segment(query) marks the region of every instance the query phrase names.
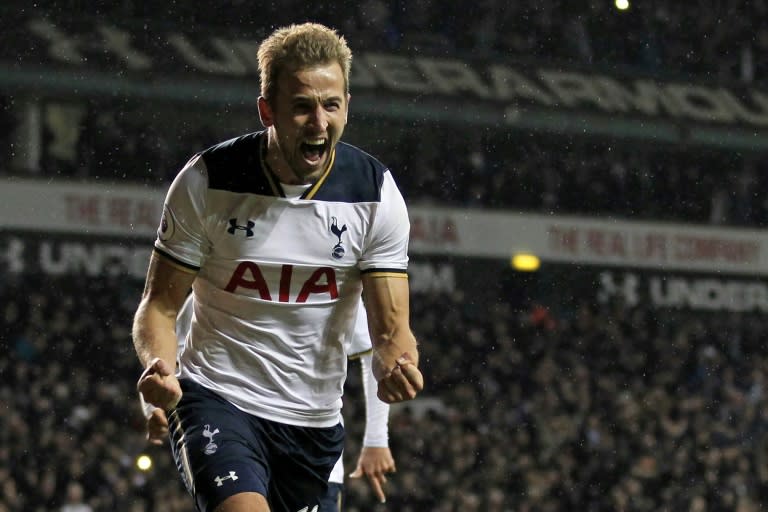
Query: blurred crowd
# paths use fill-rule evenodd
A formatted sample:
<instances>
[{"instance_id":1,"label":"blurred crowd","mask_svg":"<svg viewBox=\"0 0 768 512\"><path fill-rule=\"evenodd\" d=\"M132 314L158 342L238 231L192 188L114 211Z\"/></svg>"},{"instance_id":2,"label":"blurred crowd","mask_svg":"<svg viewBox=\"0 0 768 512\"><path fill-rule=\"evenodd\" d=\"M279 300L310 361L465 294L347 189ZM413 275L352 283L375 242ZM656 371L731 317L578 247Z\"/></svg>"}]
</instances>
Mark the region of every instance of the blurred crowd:
<instances>
[{"instance_id":1,"label":"blurred crowd","mask_svg":"<svg viewBox=\"0 0 768 512\"><path fill-rule=\"evenodd\" d=\"M414 329L422 344L422 359L429 386L423 398L391 410L391 442L398 469L387 486L388 503L377 506L367 484L355 480L348 485L348 512L396 510L400 512L613 511L757 511L768 498L768 391L766 387L768 364L763 348L768 329L765 317L749 314L697 315L693 313L574 301L536 305L532 296L514 306L502 297L492 304L474 305L470 295L456 293L416 294L412 300ZM130 322L141 284L118 278L86 279L80 276L45 278L33 275L2 276L0 283L0 375L0 512L98 511L127 512L192 510L173 466L168 445L153 448L145 442L134 384L139 371L129 337ZM348 435L346 454L349 469L358 452L363 418L359 371L352 365L345 400ZM141 452L151 455L155 465L146 473L134 465ZM539 284L563 290L561 282Z\"/></svg>"},{"instance_id":2,"label":"blurred crowd","mask_svg":"<svg viewBox=\"0 0 768 512\"><path fill-rule=\"evenodd\" d=\"M610 141L569 139L563 136L538 136L501 134L488 130L485 136L468 137L457 149L455 140L441 139L438 134L426 134L403 140L401 146L408 148L392 166L407 200L412 202L449 205L455 207L488 208L562 215L596 215L606 218L687 222L718 225L761 226L768 224L768 168L759 155L712 149L640 144L619 144Z\"/></svg>"},{"instance_id":3,"label":"blurred crowd","mask_svg":"<svg viewBox=\"0 0 768 512\"><path fill-rule=\"evenodd\" d=\"M413 312L417 331L424 334L425 366L433 384L433 393L443 399L446 407L419 416L405 408L393 417L394 447L399 466L391 510L470 511L760 511L768 496L766 365L762 347L768 323L758 316L700 316L626 307L619 303L596 305L585 302L570 310L559 307L532 307L519 313L500 301L479 314L471 314L466 295L416 297Z\"/></svg>"},{"instance_id":4,"label":"blurred crowd","mask_svg":"<svg viewBox=\"0 0 768 512\"><path fill-rule=\"evenodd\" d=\"M160 7L136 0L105 1L93 0L85 11L80 2L72 0L43 0L31 4L9 0L9 9L27 15L44 15L66 20L74 15L157 26L223 28L231 35L261 36L265 28L306 20L315 20L338 27L356 48L373 48L451 54L463 53L481 57L501 56L610 67L627 67L671 74L696 74L719 80L764 81L767 71L768 29L763 22L768 14L767 0L735 1L719 4L699 0L688 2L667 2L660 0L629 2L626 10L618 10L612 1L583 1L549 0L532 3L501 0L456 0L447 3L436 0L364 0L357 2L304 2L292 0L253 2L233 0L224 8L215 3L169 2Z\"/></svg>"},{"instance_id":5,"label":"blurred crowd","mask_svg":"<svg viewBox=\"0 0 768 512\"><path fill-rule=\"evenodd\" d=\"M130 342L130 310L135 309L138 287L121 279L83 279L78 276L50 280L33 274L3 275L0 287L0 342L3 354L0 358L1 387L0 442L0 512L63 511L64 512L165 510L166 498L156 506L155 489L174 489L174 480L154 482L174 470L167 457L157 457L156 479L151 478L135 469L135 458L146 448L135 396L136 357ZM174 507L171 492L167 510L189 510L188 503Z\"/></svg>"}]
</instances>

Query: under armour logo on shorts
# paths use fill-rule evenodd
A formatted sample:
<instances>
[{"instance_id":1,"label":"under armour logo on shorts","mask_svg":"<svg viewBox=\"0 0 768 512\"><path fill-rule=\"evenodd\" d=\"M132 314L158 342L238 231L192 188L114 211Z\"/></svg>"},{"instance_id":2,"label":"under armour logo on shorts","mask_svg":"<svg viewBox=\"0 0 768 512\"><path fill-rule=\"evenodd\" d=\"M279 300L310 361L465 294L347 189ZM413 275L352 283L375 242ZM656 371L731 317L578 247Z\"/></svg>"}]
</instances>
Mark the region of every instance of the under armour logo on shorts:
<instances>
[{"instance_id":1,"label":"under armour logo on shorts","mask_svg":"<svg viewBox=\"0 0 768 512\"><path fill-rule=\"evenodd\" d=\"M217 483L217 487L219 487L223 486L223 482L226 480L230 479L230 480L234 481L238 480L238 478L235 471L229 471L229 475L224 477L218 476L213 480Z\"/></svg>"}]
</instances>

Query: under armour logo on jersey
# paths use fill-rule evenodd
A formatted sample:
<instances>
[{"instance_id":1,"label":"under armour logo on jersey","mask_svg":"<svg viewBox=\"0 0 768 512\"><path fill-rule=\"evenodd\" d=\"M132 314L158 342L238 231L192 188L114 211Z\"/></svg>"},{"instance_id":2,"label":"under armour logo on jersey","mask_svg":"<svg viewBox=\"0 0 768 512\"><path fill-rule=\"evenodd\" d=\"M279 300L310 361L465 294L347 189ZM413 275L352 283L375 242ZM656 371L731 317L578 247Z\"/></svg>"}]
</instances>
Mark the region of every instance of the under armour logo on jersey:
<instances>
[{"instance_id":1,"label":"under armour logo on jersey","mask_svg":"<svg viewBox=\"0 0 768 512\"><path fill-rule=\"evenodd\" d=\"M246 225L239 225L236 218L231 218L229 221L230 228L227 228L227 232L234 235L237 230L245 231L246 237L250 237L254 235L253 229L252 229L255 225L254 221L248 220Z\"/></svg>"},{"instance_id":2,"label":"under armour logo on jersey","mask_svg":"<svg viewBox=\"0 0 768 512\"><path fill-rule=\"evenodd\" d=\"M308 506L304 507L297 512L318 512L319 508L318 507L320 506L316 505L310 511Z\"/></svg>"},{"instance_id":3,"label":"under armour logo on jersey","mask_svg":"<svg viewBox=\"0 0 768 512\"><path fill-rule=\"evenodd\" d=\"M239 477L236 476L236 472L234 471L229 471L229 475L225 476L218 476L214 478L215 483L216 481L217 487L219 487L223 486L223 482L226 480L230 480L234 481L238 480Z\"/></svg>"},{"instance_id":4,"label":"under armour logo on jersey","mask_svg":"<svg viewBox=\"0 0 768 512\"><path fill-rule=\"evenodd\" d=\"M212 455L217 451L218 447L213 441L213 437L220 432L218 428L212 431L210 429L210 425L206 424L202 433L203 437L208 438L208 442L203 450L206 455Z\"/></svg>"},{"instance_id":5,"label":"under armour logo on jersey","mask_svg":"<svg viewBox=\"0 0 768 512\"><path fill-rule=\"evenodd\" d=\"M345 223L340 229L338 226L336 217L332 217L331 220L330 231L338 238L338 242L333 248L331 253L333 257L337 259L341 259L345 254L345 250L342 246L342 242L341 237L343 233L348 229Z\"/></svg>"}]
</instances>

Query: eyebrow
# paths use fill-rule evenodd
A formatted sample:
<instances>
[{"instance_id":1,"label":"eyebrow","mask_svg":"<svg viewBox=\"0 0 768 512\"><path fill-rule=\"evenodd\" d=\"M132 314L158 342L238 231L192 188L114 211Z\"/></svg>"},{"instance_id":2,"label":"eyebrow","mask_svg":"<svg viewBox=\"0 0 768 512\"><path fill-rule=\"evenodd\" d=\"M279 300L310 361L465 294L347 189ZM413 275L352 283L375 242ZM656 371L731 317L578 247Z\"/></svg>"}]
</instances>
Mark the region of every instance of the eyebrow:
<instances>
[{"instance_id":1,"label":"eyebrow","mask_svg":"<svg viewBox=\"0 0 768 512\"><path fill-rule=\"evenodd\" d=\"M315 100L315 96L304 95L295 96L291 99L291 103L293 104L305 102L312 102ZM342 96L336 95L321 99L323 103L331 101L336 101L341 103L343 100Z\"/></svg>"}]
</instances>

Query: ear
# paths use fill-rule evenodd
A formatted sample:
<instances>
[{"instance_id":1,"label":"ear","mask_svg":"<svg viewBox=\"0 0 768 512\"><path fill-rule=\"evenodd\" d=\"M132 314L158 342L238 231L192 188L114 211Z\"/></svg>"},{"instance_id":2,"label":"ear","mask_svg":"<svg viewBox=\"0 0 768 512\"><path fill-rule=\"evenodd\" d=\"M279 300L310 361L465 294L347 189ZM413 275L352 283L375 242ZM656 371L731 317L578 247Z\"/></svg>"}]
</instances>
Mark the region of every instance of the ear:
<instances>
[{"instance_id":1,"label":"ear","mask_svg":"<svg viewBox=\"0 0 768 512\"><path fill-rule=\"evenodd\" d=\"M349 106L351 98L351 94L348 93L347 96L347 102L346 109L344 117L344 124L346 125L348 120L349 108Z\"/></svg>"},{"instance_id":2,"label":"ear","mask_svg":"<svg viewBox=\"0 0 768 512\"><path fill-rule=\"evenodd\" d=\"M263 126L268 128L274 124L274 114L271 107L266 99L262 96L260 96L257 103L258 105L259 116Z\"/></svg>"}]
</instances>

